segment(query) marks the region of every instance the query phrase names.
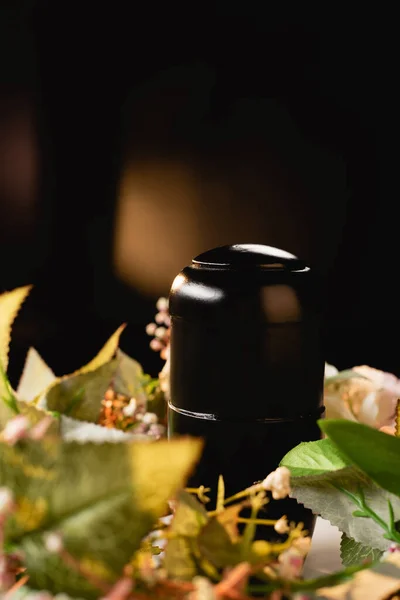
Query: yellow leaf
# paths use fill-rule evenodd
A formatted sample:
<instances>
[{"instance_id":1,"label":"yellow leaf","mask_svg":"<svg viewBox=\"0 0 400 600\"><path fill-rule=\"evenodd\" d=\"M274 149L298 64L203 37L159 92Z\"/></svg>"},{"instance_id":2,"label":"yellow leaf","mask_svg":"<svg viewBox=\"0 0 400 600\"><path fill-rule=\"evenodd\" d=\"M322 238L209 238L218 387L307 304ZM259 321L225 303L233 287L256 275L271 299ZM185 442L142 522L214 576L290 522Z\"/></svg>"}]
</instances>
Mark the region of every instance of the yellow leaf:
<instances>
[{"instance_id":1,"label":"yellow leaf","mask_svg":"<svg viewBox=\"0 0 400 600\"><path fill-rule=\"evenodd\" d=\"M33 401L37 395L45 389L57 379L53 372L34 348L30 348L25 363L23 371L17 390L17 397L27 402Z\"/></svg>"},{"instance_id":2,"label":"yellow leaf","mask_svg":"<svg viewBox=\"0 0 400 600\"><path fill-rule=\"evenodd\" d=\"M219 475L218 484L217 494L216 511L221 513L224 509L225 489L225 487L224 480L222 475Z\"/></svg>"},{"instance_id":3,"label":"yellow leaf","mask_svg":"<svg viewBox=\"0 0 400 600\"><path fill-rule=\"evenodd\" d=\"M398 399L396 408L395 425L395 435L396 437L400 437L400 399L399 401Z\"/></svg>"},{"instance_id":4,"label":"yellow leaf","mask_svg":"<svg viewBox=\"0 0 400 600\"><path fill-rule=\"evenodd\" d=\"M49 385L36 394L33 400L34 404L41 407L45 407L45 399L49 393L55 386L78 376L87 374L95 371L107 363L111 361L118 348L120 336L127 325L123 324L116 330L96 356L86 365L72 373L64 376L55 378Z\"/></svg>"},{"instance_id":5,"label":"yellow leaf","mask_svg":"<svg viewBox=\"0 0 400 600\"><path fill-rule=\"evenodd\" d=\"M24 286L9 292L3 293L0 297L0 362L5 373L7 373L9 348L11 336L11 328L17 314L22 304L29 293L32 286Z\"/></svg>"},{"instance_id":6,"label":"yellow leaf","mask_svg":"<svg viewBox=\"0 0 400 600\"><path fill-rule=\"evenodd\" d=\"M177 489L183 486L193 467L200 457L202 448L202 440L186 437L173 439L173 443L165 440L150 444L132 444L132 463L136 489L140 491L140 495L137 499L138 503L138 508L146 512L161 515L164 507L159 502L165 502L164 498L171 498Z\"/></svg>"},{"instance_id":7,"label":"yellow leaf","mask_svg":"<svg viewBox=\"0 0 400 600\"><path fill-rule=\"evenodd\" d=\"M112 359L117 350L119 344L119 340L122 333L126 326L124 323L116 331L109 339L105 344L96 357L83 367L77 370L73 375L82 374L88 373L94 371L108 362Z\"/></svg>"}]
</instances>

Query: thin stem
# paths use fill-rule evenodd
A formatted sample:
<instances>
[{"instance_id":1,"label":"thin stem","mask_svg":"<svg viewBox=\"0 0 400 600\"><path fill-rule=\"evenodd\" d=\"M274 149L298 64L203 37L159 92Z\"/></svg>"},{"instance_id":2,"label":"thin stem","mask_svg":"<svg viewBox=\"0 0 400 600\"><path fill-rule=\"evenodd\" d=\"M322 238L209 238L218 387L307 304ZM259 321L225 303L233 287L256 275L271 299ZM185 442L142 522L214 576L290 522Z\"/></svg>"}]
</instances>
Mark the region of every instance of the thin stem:
<instances>
[{"instance_id":1,"label":"thin stem","mask_svg":"<svg viewBox=\"0 0 400 600\"><path fill-rule=\"evenodd\" d=\"M245 498L259 491L261 491L260 490L259 486L255 485L256 486L252 486L225 499L224 503L225 505L234 501Z\"/></svg>"},{"instance_id":2,"label":"thin stem","mask_svg":"<svg viewBox=\"0 0 400 600\"><path fill-rule=\"evenodd\" d=\"M256 519L245 518L239 517L237 520L238 523L247 523L252 522L256 524L257 525L274 526L277 522L277 520L264 519L260 519L256 518Z\"/></svg>"},{"instance_id":3,"label":"thin stem","mask_svg":"<svg viewBox=\"0 0 400 600\"><path fill-rule=\"evenodd\" d=\"M364 513L365 517L369 517L381 527L385 532L385 538L395 542L400 543L400 534L396 531L394 519L393 508L389 500L388 500L390 524L388 525L384 519L383 519L372 509L368 505L365 498L363 489L359 486L358 492L358 496L339 486L334 486L352 500L360 510Z\"/></svg>"}]
</instances>

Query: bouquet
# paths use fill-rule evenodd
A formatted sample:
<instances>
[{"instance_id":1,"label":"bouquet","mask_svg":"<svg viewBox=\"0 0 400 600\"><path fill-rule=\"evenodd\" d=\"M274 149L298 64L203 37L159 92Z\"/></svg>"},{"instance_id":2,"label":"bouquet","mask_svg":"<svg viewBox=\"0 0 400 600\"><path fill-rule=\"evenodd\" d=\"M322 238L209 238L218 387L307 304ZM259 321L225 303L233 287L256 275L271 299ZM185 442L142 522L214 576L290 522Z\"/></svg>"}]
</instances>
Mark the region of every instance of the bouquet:
<instances>
[{"instance_id":1,"label":"bouquet","mask_svg":"<svg viewBox=\"0 0 400 600\"><path fill-rule=\"evenodd\" d=\"M119 349L123 326L117 330L90 363L73 373L58 378L33 348L28 351L26 363L16 391L6 377L12 324L30 288L25 287L0 295L0 593L2 598L139 600L172 598L194 600L268 598L275 600L286 598L390 598L400 587L399 530L400 508L400 439L356 421L369 411L357 410L349 394L342 400L342 382L369 377L365 372L332 373L326 380L326 394L336 392L336 407L345 406L352 418L321 421L321 428L327 437L319 442L304 443L290 452L275 471L228 498L225 493L223 473L216 483L217 503L210 506L209 489L184 487L202 452L202 440L187 437L165 440L166 401L169 391L169 320L167 300L160 298L155 322L147 326L152 346L167 361L159 379L145 374L140 364ZM268 500L283 498L289 494L342 529L343 570L308 581L302 578L302 564L312 542L302 524L289 522L283 514L279 520L268 519ZM373 391L366 384L360 407L369 393L376 393L371 416L374 426L389 427L396 433L399 421L397 402L392 401L393 415L381 406L382 386L375 381ZM281 541L273 543L257 537L257 528L269 528L281 535Z\"/></svg>"}]
</instances>

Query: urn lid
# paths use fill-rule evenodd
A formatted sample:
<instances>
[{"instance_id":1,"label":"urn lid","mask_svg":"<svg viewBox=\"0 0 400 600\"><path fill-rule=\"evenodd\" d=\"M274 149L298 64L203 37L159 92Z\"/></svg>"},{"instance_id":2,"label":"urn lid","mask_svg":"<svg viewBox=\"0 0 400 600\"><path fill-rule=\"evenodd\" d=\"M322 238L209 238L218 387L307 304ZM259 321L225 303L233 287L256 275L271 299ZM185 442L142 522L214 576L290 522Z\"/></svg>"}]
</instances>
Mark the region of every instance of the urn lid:
<instances>
[{"instance_id":1,"label":"urn lid","mask_svg":"<svg viewBox=\"0 0 400 600\"><path fill-rule=\"evenodd\" d=\"M281 249L269 246L257 244L236 244L234 245L222 246L207 251L199 255L192 260L192 266L196 268L238 270L249 269L284 271L296 271L308 269L305 263L294 255Z\"/></svg>"},{"instance_id":2,"label":"urn lid","mask_svg":"<svg viewBox=\"0 0 400 600\"><path fill-rule=\"evenodd\" d=\"M192 260L191 264L182 270L174 280L170 294L170 313L172 317L218 323L220 325L230 320L252 321L256 319L258 324L264 323L279 324L298 322L320 312L320 299L319 286L314 274L304 261L289 252L269 246L257 244L237 244L215 248L200 254Z\"/></svg>"}]
</instances>

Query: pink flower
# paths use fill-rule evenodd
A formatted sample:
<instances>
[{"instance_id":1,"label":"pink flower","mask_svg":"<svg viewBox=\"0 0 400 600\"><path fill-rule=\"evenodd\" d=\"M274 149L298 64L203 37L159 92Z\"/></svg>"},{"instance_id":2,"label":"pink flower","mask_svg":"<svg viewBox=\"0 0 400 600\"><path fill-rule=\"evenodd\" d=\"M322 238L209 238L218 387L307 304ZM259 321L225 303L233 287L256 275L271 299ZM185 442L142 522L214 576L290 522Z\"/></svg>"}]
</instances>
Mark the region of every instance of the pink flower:
<instances>
[{"instance_id":1,"label":"pink flower","mask_svg":"<svg viewBox=\"0 0 400 600\"><path fill-rule=\"evenodd\" d=\"M2 437L3 441L10 445L14 445L20 440L27 437L29 431L30 425L29 419L23 415L18 415L7 422L7 423L2 433Z\"/></svg>"}]
</instances>

